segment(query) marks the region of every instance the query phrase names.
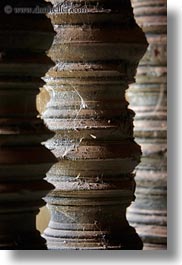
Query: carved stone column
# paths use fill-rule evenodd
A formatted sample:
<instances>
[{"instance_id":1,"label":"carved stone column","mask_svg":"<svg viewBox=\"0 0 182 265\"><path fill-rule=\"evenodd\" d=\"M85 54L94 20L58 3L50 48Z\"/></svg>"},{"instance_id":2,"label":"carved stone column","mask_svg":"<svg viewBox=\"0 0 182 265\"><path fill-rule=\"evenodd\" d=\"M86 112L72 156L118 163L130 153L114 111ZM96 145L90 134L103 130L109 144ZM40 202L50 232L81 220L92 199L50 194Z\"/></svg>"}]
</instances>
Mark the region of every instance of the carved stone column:
<instances>
[{"instance_id":1,"label":"carved stone column","mask_svg":"<svg viewBox=\"0 0 182 265\"><path fill-rule=\"evenodd\" d=\"M166 24L167 20L166 13L167 0L157 0L153 1L145 0L141 1L137 0L133 0L134 11L137 22L142 28L146 34L149 45L148 49L139 66L136 78L136 84L132 84L128 92L128 96L132 109L136 111L135 128L136 141L142 146L143 155L142 162L137 169L136 180L137 184L136 197L136 201L128 211L128 218L131 224L134 225L145 243L145 249L165 249L167 242L167 230L166 226L167 220L166 205L167 201L166 197L167 189L166 156L167 143L166 140L166 132L167 128L166 121L167 117L166 108L167 101L166 88L166 70L166 31L167 29Z\"/></svg>"},{"instance_id":2,"label":"carved stone column","mask_svg":"<svg viewBox=\"0 0 182 265\"><path fill-rule=\"evenodd\" d=\"M23 1L1 1L0 6L0 108L0 249L46 249L45 241L40 235L35 226L35 219L40 207L45 204L42 198L53 187L43 179L47 171L56 160L52 154L43 146L40 143L51 137L49 130L45 127L40 119L37 119L38 112L36 110L36 96L39 87L44 83L41 79L53 64L45 53L51 45L53 39L54 33L50 20L45 15L31 14L15 14L14 7L23 7L34 8L38 5L44 7L48 5L43 1Z\"/></svg>"},{"instance_id":3,"label":"carved stone column","mask_svg":"<svg viewBox=\"0 0 182 265\"><path fill-rule=\"evenodd\" d=\"M104 0L70 1L55 0L51 2L61 11L50 15L57 34L50 52L50 56L56 64L48 73L46 80L46 88L49 92L51 98L42 116L49 128L56 133L55 137L49 140L46 145L60 161L51 168L46 178L55 186L55 190L46 197L51 213L51 220L48 227L44 233L49 249L142 249L142 243L134 229L130 227L126 219L126 209L134 198L135 184L133 170L140 161L141 149L133 140L133 111L128 109L128 104L125 98L125 92L129 83L134 82L134 76L138 62L145 52L147 44L143 33L134 20L130 0L122 1L118 0L108 1Z\"/></svg>"}]
</instances>

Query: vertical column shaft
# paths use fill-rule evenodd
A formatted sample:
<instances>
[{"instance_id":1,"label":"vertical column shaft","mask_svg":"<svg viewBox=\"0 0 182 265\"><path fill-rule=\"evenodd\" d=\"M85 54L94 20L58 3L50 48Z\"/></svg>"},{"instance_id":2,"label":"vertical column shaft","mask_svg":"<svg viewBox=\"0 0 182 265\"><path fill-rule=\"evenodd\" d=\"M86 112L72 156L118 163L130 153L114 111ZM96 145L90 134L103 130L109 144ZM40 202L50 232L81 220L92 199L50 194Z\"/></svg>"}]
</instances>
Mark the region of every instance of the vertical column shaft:
<instances>
[{"instance_id":1,"label":"vertical column shaft","mask_svg":"<svg viewBox=\"0 0 182 265\"><path fill-rule=\"evenodd\" d=\"M134 225L145 243L145 249L165 249L167 242L167 211L166 213L167 205L167 189L166 154L167 146L166 133L167 127L166 123L167 117L167 111L166 107L167 103L166 83L167 83L166 55L167 49L166 44L167 18L166 14L167 10L167 0L144 1L133 0L134 13L137 21L145 33L149 44L148 50L139 65L136 78L136 84L132 84L128 92L128 96L132 109L136 111L135 126L135 134L137 143L141 145L143 153L142 162L137 169L136 180L137 184L136 197L136 201L129 210L128 214L128 218L131 224Z\"/></svg>"},{"instance_id":2,"label":"vertical column shaft","mask_svg":"<svg viewBox=\"0 0 182 265\"><path fill-rule=\"evenodd\" d=\"M36 109L36 96L39 87L44 83L41 79L53 64L45 53L51 45L53 39L54 33L50 20L44 14L15 14L15 8L34 8L39 5L45 8L48 4L43 1L23 1L1 1L0 6L0 112L0 249L46 249L45 241L40 235L35 226L36 215L39 209L45 202L41 199L53 186L44 180L45 174L56 160L50 151L40 144L44 141L51 137L52 133L44 126L42 121L37 118L38 113Z\"/></svg>"},{"instance_id":3,"label":"vertical column shaft","mask_svg":"<svg viewBox=\"0 0 182 265\"><path fill-rule=\"evenodd\" d=\"M88 0L83 2L77 1L61 1L51 1L59 12L50 14L57 35L49 53L52 59L57 64L47 74L45 87L50 94L50 100L46 107L43 117L48 127L56 133L55 137L47 141L46 145L60 161L47 173L47 179L55 186L55 190L46 197L51 213L51 220L49 226L44 233L49 249L142 249L142 243L135 231L128 223L126 219L126 209L134 198L135 184L133 170L140 160L141 151L139 146L133 140L133 111L128 109L128 103L125 99L125 91L133 80L137 65L146 50L146 41L143 33L134 20L130 1L124 1Z\"/></svg>"}]
</instances>

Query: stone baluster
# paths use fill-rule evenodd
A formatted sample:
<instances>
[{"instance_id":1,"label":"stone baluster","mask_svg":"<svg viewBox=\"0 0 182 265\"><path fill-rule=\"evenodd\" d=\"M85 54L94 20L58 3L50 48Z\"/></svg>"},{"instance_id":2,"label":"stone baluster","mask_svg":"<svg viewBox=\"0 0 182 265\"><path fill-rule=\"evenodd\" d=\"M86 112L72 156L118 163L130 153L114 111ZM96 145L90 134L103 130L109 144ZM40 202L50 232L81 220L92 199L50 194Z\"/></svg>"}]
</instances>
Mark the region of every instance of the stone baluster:
<instances>
[{"instance_id":1,"label":"stone baluster","mask_svg":"<svg viewBox=\"0 0 182 265\"><path fill-rule=\"evenodd\" d=\"M0 6L0 112L0 249L46 249L45 239L41 237L35 226L36 216L41 206L45 203L42 198L53 186L43 179L51 166L56 160L50 151L40 144L44 141L50 138L52 134L45 126L41 120L37 118L38 113L36 109L36 95L44 82L41 79L53 64L45 53L51 45L54 34L53 28L49 19L44 14L15 14L15 7L35 8L37 5L45 7L49 4L41 0L13 1L1 1Z\"/></svg>"},{"instance_id":2,"label":"stone baluster","mask_svg":"<svg viewBox=\"0 0 182 265\"><path fill-rule=\"evenodd\" d=\"M129 83L133 83L137 65L146 50L147 44L144 34L135 22L130 1L111 0L113 1L99 0L75 1L51 0L58 12L50 14L55 30L57 34L49 54L52 59L56 64L48 73L46 77L46 89L49 93L51 98L46 107L43 117L49 129L55 131L55 137L46 142L47 146L59 160L47 174L47 179L55 186L55 190L46 195L46 201L51 212L51 220L43 235L47 241L48 249L142 249L142 243L135 231L128 223L126 219L126 209L134 198L135 183L133 171L140 161L141 151L139 146L133 140L133 111L128 109L128 103L125 99L125 92Z\"/></svg>"},{"instance_id":3,"label":"stone baluster","mask_svg":"<svg viewBox=\"0 0 182 265\"><path fill-rule=\"evenodd\" d=\"M166 121L167 117L166 108L167 103L166 86L166 71L166 33L167 29L166 24L167 23L166 10L167 0L157 0L153 1L145 0L133 0L134 13L137 21L145 33L149 44L148 50L139 65L136 78L136 84L131 85L127 95L129 99L131 107L136 112L135 127L135 134L137 143L141 144L143 155L142 162L137 169L136 180L137 184L136 197L136 201L128 211L128 218L131 224L135 226L137 231L145 243L143 249L166 249L167 239L167 226L166 228L167 218L166 205L167 201L166 197L167 189L166 156L167 143L166 140L166 132L167 128Z\"/></svg>"}]
</instances>

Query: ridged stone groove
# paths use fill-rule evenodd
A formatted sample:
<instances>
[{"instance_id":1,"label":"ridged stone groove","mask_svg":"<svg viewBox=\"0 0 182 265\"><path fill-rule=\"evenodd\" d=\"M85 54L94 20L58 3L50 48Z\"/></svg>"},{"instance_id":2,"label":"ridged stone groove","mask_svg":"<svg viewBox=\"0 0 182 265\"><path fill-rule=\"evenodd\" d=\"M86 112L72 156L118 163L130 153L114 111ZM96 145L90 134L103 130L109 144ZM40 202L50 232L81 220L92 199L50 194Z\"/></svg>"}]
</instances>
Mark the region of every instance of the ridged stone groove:
<instances>
[{"instance_id":1,"label":"ridged stone groove","mask_svg":"<svg viewBox=\"0 0 182 265\"><path fill-rule=\"evenodd\" d=\"M133 136L133 111L128 109L128 103L125 99L125 91L134 80L137 65L146 50L147 45L145 37L142 31L134 21L130 0L122 1L91 0L87 1L52 1L55 7L63 6L62 12L49 14L57 34L49 54L56 64L48 73L45 79L46 83L45 89L50 93L50 100L47 105L43 117L48 127L56 133L54 137L46 142L47 146L59 160L47 174L47 179L55 186L55 190L46 196L46 201L51 212L51 220L43 235L47 241L48 249L142 249L142 243L135 231L128 223L126 219L126 209L134 198L135 183L133 171L140 161L141 152L140 148L135 142ZM67 11L68 2L72 9Z\"/></svg>"},{"instance_id":2,"label":"ridged stone groove","mask_svg":"<svg viewBox=\"0 0 182 265\"><path fill-rule=\"evenodd\" d=\"M30 7L35 8L37 5L45 7L49 4L43 1L13 1L1 1L0 6L0 249L46 249L45 239L41 237L35 226L36 218L39 208L46 203L41 199L54 187L43 179L51 166L56 160L52 153L43 146L40 142L48 140L53 134L45 127L42 120L37 118L38 113L36 109L36 95L40 88L44 83L41 79L53 64L50 58L47 57L46 52L50 47L55 34L49 18L42 14L15 14L12 9L12 13L6 13L4 8L7 4L13 8L18 7Z\"/></svg>"},{"instance_id":3,"label":"ridged stone groove","mask_svg":"<svg viewBox=\"0 0 182 265\"><path fill-rule=\"evenodd\" d=\"M137 199L128 212L128 218L131 224L134 226L144 242L144 249L166 249L167 245L167 180L166 163L167 141L166 137L167 131L167 90L166 86L167 80L167 46L167 38L166 34L167 28L167 0L161 0L150 1L146 0L133 0L134 13L137 21L144 31L146 35L149 45L146 53L139 65L136 78L136 84L132 84L127 95L129 99L131 108L136 112L135 125L135 134L137 143L141 145L143 154L142 161L137 169L136 180L137 184L136 195Z\"/></svg>"}]
</instances>

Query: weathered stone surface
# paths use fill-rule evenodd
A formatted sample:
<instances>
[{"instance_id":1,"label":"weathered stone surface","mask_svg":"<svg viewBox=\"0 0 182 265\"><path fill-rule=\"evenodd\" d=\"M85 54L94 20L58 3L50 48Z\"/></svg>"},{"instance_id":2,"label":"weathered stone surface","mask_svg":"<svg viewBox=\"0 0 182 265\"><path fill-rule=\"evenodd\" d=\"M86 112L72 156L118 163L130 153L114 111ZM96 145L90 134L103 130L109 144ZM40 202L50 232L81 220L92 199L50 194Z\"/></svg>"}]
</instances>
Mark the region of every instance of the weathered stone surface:
<instances>
[{"instance_id":1,"label":"weathered stone surface","mask_svg":"<svg viewBox=\"0 0 182 265\"><path fill-rule=\"evenodd\" d=\"M49 249L142 249L142 243L135 231L128 223L126 219L126 209L134 198L135 184L133 170L140 160L141 151L139 146L133 140L133 111L128 109L128 103L125 99L125 92L129 83L133 82L137 64L145 52L147 44L143 33L134 20L130 0L120 1L92 0L94 1L69 1L72 5L73 12L54 13L50 15L57 34L49 54L56 64L47 74L45 87L50 94L50 100L46 107L43 117L48 127L56 133L54 137L46 142L47 146L59 160L47 174L47 178L56 188L46 198L51 214L51 220L44 234ZM69 2L61 1L51 1L55 5L62 4L65 9ZM76 4L79 6L75 12Z\"/></svg>"},{"instance_id":2,"label":"weathered stone surface","mask_svg":"<svg viewBox=\"0 0 182 265\"><path fill-rule=\"evenodd\" d=\"M143 155L141 164L138 166L136 176L137 187L136 192L136 201L128 211L128 218L131 224L135 226L137 230L144 242L144 249L165 249L167 244L167 205L167 185L166 158L167 142L166 138L167 122L167 102L166 81L167 69L166 65L167 61L166 54L167 50L166 43L167 20L166 13L166 0L149 1L133 0L134 12L137 21L146 34L149 45L147 52L141 61L138 68L136 79L136 84L132 84L127 95L129 99L131 107L136 112L135 123L135 131L136 141L142 146Z\"/></svg>"},{"instance_id":3,"label":"weathered stone surface","mask_svg":"<svg viewBox=\"0 0 182 265\"><path fill-rule=\"evenodd\" d=\"M49 150L42 146L41 142L46 140L51 137L52 133L46 128L41 120L37 118L38 113L35 105L38 88L44 84L41 78L53 64L45 53L51 45L53 39L54 33L50 20L44 15L22 14L8 14L4 12L4 7L8 3L6 1L1 1L0 6L1 10L0 19L0 249L46 249L45 241L40 235L35 226L35 221L38 210L45 202L41 199L53 186L43 179L47 171L56 160ZM48 5L43 1L30 1L7 1L12 7L34 7L38 4L44 6Z\"/></svg>"}]
</instances>

